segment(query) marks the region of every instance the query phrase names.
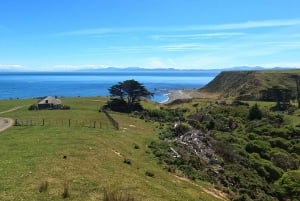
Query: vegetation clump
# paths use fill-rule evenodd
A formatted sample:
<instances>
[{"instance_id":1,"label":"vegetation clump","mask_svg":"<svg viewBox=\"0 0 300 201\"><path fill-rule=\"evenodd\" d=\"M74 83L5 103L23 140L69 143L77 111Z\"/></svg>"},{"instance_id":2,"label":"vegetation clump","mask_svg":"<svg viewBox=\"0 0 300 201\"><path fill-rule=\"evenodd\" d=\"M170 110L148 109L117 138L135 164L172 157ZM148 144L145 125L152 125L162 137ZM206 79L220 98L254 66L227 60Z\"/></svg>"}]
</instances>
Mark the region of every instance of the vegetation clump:
<instances>
[{"instance_id":1,"label":"vegetation clump","mask_svg":"<svg viewBox=\"0 0 300 201\"><path fill-rule=\"evenodd\" d=\"M110 97L111 95L111 100L107 102L107 103L106 107L112 110L120 112L127 112L129 113L133 111L141 111L142 107L140 103L141 98L148 98L152 96L153 94L148 91L142 84L137 81L132 79L133 80L127 80L119 83L110 87L109 89Z\"/></svg>"},{"instance_id":2,"label":"vegetation clump","mask_svg":"<svg viewBox=\"0 0 300 201\"><path fill-rule=\"evenodd\" d=\"M188 116L183 114L181 122L174 125L170 124L170 129L164 131L170 134L163 134L165 141L157 142L152 142L149 146L161 164L167 165L167 170L172 170L172 172L180 171L185 174L188 178L195 180L204 180L212 182L224 189L231 195L233 200L277 200L294 199L300 193L300 189L293 185L297 182L286 178L291 176L287 173L295 174L300 166L299 145L298 135L300 130L297 127L289 125L288 120L290 114L286 114L272 110L271 106L262 108L256 103L249 108L248 104L238 103L239 104L225 105L216 104L204 107L194 113L189 112ZM286 182L290 185L293 190L286 186ZM291 193L292 196L287 195Z\"/></svg>"},{"instance_id":3,"label":"vegetation clump","mask_svg":"<svg viewBox=\"0 0 300 201\"><path fill-rule=\"evenodd\" d=\"M133 201L136 199L133 196L128 193L120 191L109 191L105 190L104 192L103 201Z\"/></svg>"}]
</instances>

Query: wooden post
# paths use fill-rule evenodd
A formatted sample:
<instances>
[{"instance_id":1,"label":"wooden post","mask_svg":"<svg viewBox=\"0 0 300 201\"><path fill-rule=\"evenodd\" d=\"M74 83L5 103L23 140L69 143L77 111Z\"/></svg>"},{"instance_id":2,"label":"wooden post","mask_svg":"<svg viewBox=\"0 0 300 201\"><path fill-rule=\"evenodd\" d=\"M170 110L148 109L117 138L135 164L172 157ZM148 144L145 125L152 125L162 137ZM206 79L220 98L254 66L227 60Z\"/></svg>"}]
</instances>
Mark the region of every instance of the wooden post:
<instances>
[{"instance_id":1,"label":"wooden post","mask_svg":"<svg viewBox=\"0 0 300 201\"><path fill-rule=\"evenodd\" d=\"M42 121L42 126L46 125L45 124L44 118Z\"/></svg>"},{"instance_id":2,"label":"wooden post","mask_svg":"<svg viewBox=\"0 0 300 201\"><path fill-rule=\"evenodd\" d=\"M69 128L71 125L71 119L69 119Z\"/></svg>"}]
</instances>

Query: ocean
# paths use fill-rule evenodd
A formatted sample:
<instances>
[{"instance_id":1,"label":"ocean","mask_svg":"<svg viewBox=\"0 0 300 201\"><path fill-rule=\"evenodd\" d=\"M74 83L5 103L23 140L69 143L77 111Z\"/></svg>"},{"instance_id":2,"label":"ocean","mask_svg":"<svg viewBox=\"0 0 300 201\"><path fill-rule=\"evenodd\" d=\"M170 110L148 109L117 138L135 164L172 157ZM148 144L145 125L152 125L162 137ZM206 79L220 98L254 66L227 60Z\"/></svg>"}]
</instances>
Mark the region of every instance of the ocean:
<instances>
[{"instance_id":1,"label":"ocean","mask_svg":"<svg viewBox=\"0 0 300 201\"><path fill-rule=\"evenodd\" d=\"M151 100L158 102L164 101L168 98L167 95L168 91L182 89L198 89L200 88L212 80L217 74L217 72L201 71L165 71L137 72L116 71L112 72L24 72L0 72L0 99L10 99L33 98L48 96L67 97L105 96L109 96L108 88L115 84L129 79L133 79L143 84L150 92L155 93Z\"/></svg>"}]
</instances>

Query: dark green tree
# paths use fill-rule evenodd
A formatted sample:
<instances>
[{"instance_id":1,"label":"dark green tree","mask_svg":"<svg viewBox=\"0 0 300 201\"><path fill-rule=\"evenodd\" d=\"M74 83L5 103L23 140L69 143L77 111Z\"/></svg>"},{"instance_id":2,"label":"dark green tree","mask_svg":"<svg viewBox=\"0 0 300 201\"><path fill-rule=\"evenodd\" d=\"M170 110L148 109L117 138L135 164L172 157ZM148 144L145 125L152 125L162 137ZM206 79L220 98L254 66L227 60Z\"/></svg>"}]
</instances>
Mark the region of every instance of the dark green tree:
<instances>
[{"instance_id":1,"label":"dark green tree","mask_svg":"<svg viewBox=\"0 0 300 201\"><path fill-rule=\"evenodd\" d=\"M262 113L257 104L255 104L255 105L251 107L249 111L248 118L249 120L253 120L258 119L259 121L262 117Z\"/></svg>"},{"instance_id":2,"label":"dark green tree","mask_svg":"<svg viewBox=\"0 0 300 201\"><path fill-rule=\"evenodd\" d=\"M112 86L108 89L111 97L112 97L112 100L108 103L108 107L112 108L111 109L123 112L130 112L136 110L140 110L141 108L140 104L139 103L142 97L143 98L148 98L152 96L153 94L148 91L142 84L137 81L133 79L132 80L128 80L124 81Z\"/></svg>"}]
</instances>

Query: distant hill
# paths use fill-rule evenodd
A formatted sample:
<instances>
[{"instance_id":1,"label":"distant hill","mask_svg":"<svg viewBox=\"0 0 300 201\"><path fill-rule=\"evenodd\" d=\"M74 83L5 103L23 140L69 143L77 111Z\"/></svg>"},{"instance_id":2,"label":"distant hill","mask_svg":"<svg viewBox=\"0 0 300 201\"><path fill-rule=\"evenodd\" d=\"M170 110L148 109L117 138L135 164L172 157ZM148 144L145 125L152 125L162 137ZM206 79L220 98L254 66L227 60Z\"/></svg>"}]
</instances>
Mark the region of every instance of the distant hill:
<instances>
[{"instance_id":1,"label":"distant hill","mask_svg":"<svg viewBox=\"0 0 300 201\"><path fill-rule=\"evenodd\" d=\"M273 70L251 71L224 71L217 75L212 81L199 90L203 92L215 93L219 94L221 98L237 98L243 100L257 100L260 95L260 91L269 88L276 86L282 88L287 88L292 89L295 93L296 86L295 81L290 77L293 75L300 75L300 69L295 69L291 70Z\"/></svg>"},{"instance_id":2,"label":"distant hill","mask_svg":"<svg viewBox=\"0 0 300 201\"><path fill-rule=\"evenodd\" d=\"M121 68L113 67L91 69L87 68L78 70L76 71L83 72L136 72L134 73L141 72L167 72L165 73L174 72L182 72L180 73L189 72L214 72L218 73L224 71L251 71L255 70L256 71L260 70L264 70L268 69L260 66L237 66L235 67L214 68L208 69L200 69L202 68L196 69L192 69L186 68L182 69L172 68L152 68L132 67ZM272 70L284 70L289 69L291 68L285 67L276 67L269 69Z\"/></svg>"}]
</instances>

